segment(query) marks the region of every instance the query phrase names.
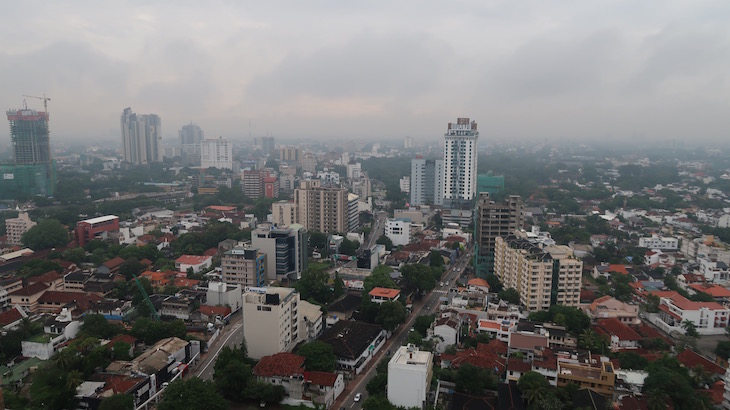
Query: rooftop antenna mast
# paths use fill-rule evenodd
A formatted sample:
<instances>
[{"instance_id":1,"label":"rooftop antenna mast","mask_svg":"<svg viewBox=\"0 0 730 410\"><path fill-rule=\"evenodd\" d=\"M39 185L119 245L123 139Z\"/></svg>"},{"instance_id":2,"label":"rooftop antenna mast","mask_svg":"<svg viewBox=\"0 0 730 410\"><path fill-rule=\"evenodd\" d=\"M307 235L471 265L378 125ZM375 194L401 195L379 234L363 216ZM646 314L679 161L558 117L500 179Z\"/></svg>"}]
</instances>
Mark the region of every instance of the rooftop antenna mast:
<instances>
[{"instance_id":1,"label":"rooftop antenna mast","mask_svg":"<svg viewBox=\"0 0 730 410\"><path fill-rule=\"evenodd\" d=\"M43 100L44 106L44 110L46 114L48 114L47 103L52 99L46 96L45 92L42 97L27 95L23 95L24 97L40 99L41 100Z\"/></svg>"}]
</instances>

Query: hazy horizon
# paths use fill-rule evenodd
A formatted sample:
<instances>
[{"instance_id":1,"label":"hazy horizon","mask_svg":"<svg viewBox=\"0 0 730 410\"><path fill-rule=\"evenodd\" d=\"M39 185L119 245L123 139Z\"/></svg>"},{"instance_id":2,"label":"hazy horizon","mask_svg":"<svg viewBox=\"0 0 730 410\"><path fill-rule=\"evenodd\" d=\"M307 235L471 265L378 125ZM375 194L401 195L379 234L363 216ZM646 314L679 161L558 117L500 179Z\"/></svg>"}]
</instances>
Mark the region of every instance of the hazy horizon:
<instances>
[{"instance_id":1,"label":"hazy horizon","mask_svg":"<svg viewBox=\"0 0 730 410\"><path fill-rule=\"evenodd\" d=\"M456 117L470 117L478 122L482 141L549 140L669 141L675 139L727 145L730 84L730 3L719 1L688 2L649 0L640 3L623 0L612 2L552 2L468 1L432 5L414 1L352 3L321 1L303 3L173 2L17 2L4 5L1 22L0 98L4 109L22 108L24 97L29 108L43 110L42 101L21 96L48 94L52 139L71 142L120 139L119 115L126 106L139 114L154 113L161 117L164 138L175 138L183 124L198 123L208 137L222 136L236 141L269 134L279 139L380 139L412 137L417 141L437 140ZM1 146L10 138L7 126L0 132Z\"/></svg>"}]
</instances>

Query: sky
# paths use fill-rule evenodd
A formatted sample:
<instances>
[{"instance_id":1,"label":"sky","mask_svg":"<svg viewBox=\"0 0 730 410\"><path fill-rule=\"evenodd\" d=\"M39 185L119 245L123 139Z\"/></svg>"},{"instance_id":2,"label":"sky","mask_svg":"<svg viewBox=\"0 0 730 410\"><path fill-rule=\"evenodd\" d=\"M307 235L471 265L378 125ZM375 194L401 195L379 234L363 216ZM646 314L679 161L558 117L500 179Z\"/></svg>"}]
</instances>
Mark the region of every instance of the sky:
<instances>
[{"instance_id":1,"label":"sky","mask_svg":"<svg viewBox=\"0 0 730 410\"><path fill-rule=\"evenodd\" d=\"M283 139L401 139L406 136L425 141L439 138L457 117L470 117L479 123L480 138L500 142L542 139L597 140L696 140L725 145L730 138L730 7L728 0L498 1L185 1L63 1L8 1L0 15L0 105L7 109L22 108L24 98L29 108L42 109L43 102L23 95L50 96L52 138L61 141L121 140L119 117L125 106L140 114L153 113L161 116L164 137L173 138L184 123L197 122L209 138L221 136L236 140L268 134ZM0 127L0 139L9 139L7 127Z\"/></svg>"}]
</instances>

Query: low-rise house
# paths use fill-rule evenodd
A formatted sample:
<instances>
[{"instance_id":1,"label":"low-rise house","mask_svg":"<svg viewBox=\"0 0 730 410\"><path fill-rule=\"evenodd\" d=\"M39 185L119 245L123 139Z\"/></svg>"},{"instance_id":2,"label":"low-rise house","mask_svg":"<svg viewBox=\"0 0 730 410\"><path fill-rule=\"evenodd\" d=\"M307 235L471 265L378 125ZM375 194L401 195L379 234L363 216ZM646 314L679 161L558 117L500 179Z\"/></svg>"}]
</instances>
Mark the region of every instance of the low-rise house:
<instances>
[{"instance_id":1,"label":"low-rise house","mask_svg":"<svg viewBox=\"0 0 730 410\"><path fill-rule=\"evenodd\" d=\"M183 255L175 260L175 266L178 271L182 272L186 272L192 268L193 272L197 273L203 270L209 269L212 265L212 257L208 256L190 255Z\"/></svg>"},{"instance_id":2,"label":"low-rise house","mask_svg":"<svg viewBox=\"0 0 730 410\"><path fill-rule=\"evenodd\" d=\"M75 396L78 401L78 408L93 410L98 409L103 400L114 395L121 394L127 395L132 397L135 408L142 403L149 399L155 388L152 378L148 376L136 375L123 375L107 373L95 373L77 387Z\"/></svg>"},{"instance_id":3,"label":"low-rise house","mask_svg":"<svg viewBox=\"0 0 730 410\"><path fill-rule=\"evenodd\" d=\"M24 318L28 317L28 315L23 309L18 306L15 306L10 309L1 313L0 314L0 327L3 331L16 329L19 324L21 323Z\"/></svg>"},{"instance_id":4,"label":"low-rise house","mask_svg":"<svg viewBox=\"0 0 730 410\"><path fill-rule=\"evenodd\" d=\"M460 342L460 336L462 333L462 316L453 310L446 310L441 313L440 317L436 318L436 319L429 330L429 336L437 341L435 348L436 352L443 353L447 347L455 345Z\"/></svg>"},{"instance_id":5,"label":"low-rise house","mask_svg":"<svg viewBox=\"0 0 730 410\"><path fill-rule=\"evenodd\" d=\"M351 373L353 376L362 372L375 355L383 346L387 338L387 333L381 326L359 322L340 320L329 328L320 336L319 340L332 346L336 359L338 369Z\"/></svg>"},{"instance_id":6,"label":"low-rise house","mask_svg":"<svg viewBox=\"0 0 730 410\"><path fill-rule=\"evenodd\" d=\"M163 382L167 382L178 372L182 370L200 355L200 345L198 341L189 342L175 337L160 340L130 362L113 362L107 367L107 371L112 372L133 374L142 373L148 375L155 375L155 380L157 387L161 386Z\"/></svg>"},{"instance_id":7,"label":"low-rise house","mask_svg":"<svg viewBox=\"0 0 730 410\"><path fill-rule=\"evenodd\" d=\"M601 319L614 318L623 323L628 324L637 324L641 321L638 316L640 306L620 301L608 295L595 299L591 304L582 306L582 308L587 315L593 319Z\"/></svg>"},{"instance_id":8,"label":"low-rise house","mask_svg":"<svg viewBox=\"0 0 730 410\"><path fill-rule=\"evenodd\" d=\"M599 393L610 398L613 394L616 376L613 365L610 361L600 363L600 367L595 367L585 364L579 364L558 362L558 378L557 383L558 387L566 386L571 383L577 385L581 388L590 388Z\"/></svg>"},{"instance_id":9,"label":"low-rise house","mask_svg":"<svg viewBox=\"0 0 730 410\"><path fill-rule=\"evenodd\" d=\"M305 357L287 352L281 352L268 356L263 356L252 370L253 375L260 381L274 385L280 385L284 388L286 395L295 400L301 400L303 395L304 386L304 367Z\"/></svg>"},{"instance_id":10,"label":"low-rise house","mask_svg":"<svg viewBox=\"0 0 730 410\"><path fill-rule=\"evenodd\" d=\"M75 319L82 316L96 305L105 301L105 299L95 294L91 293L65 292L53 291L47 291L38 299L37 312L57 313L66 307Z\"/></svg>"},{"instance_id":11,"label":"low-rise house","mask_svg":"<svg viewBox=\"0 0 730 410\"><path fill-rule=\"evenodd\" d=\"M316 371L304 371L304 386L303 399L306 399L318 405L323 405L325 409L330 408L344 390L345 386L343 374L339 373L335 373Z\"/></svg>"},{"instance_id":12,"label":"low-rise house","mask_svg":"<svg viewBox=\"0 0 730 410\"><path fill-rule=\"evenodd\" d=\"M121 268L126 259L118 256L114 258L107 261L102 264L97 268L97 272L105 274L117 274Z\"/></svg>"},{"instance_id":13,"label":"low-rise house","mask_svg":"<svg viewBox=\"0 0 730 410\"><path fill-rule=\"evenodd\" d=\"M41 275L32 277L28 279L29 284L37 283L41 283L45 284L48 288L48 290L57 291L64 291L64 278L59 273L54 270L52 270Z\"/></svg>"},{"instance_id":14,"label":"low-rise house","mask_svg":"<svg viewBox=\"0 0 730 410\"><path fill-rule=\"evenodd\" d=\"M506 370L507 364L507 343L496 340L491 340L488 344L478 343L476 348L470 348L457 351L453 354L444 353L440 355L441 367L444 368L458 369L461 365L465 363L492 371L499 376Z\"/></svg>"},{"instance_id":15,"label":"low-rise house","mask_svg":"<svg viewBox=\"0 0 730 410\"><path fill-rule=\"evenodd\" d=\"M722 377L726 373L726 369L718 364L690 349L685 349L677 355L676 359L685 367L691 371L694 371L699 365L706 373L716 377Z\"/></svg>"},{"instance_id":16,"label":"low-rise house","mask_svg":"<svg viewBox=\"0 0 730 410\"><path fill-rule=\"evenodd\" d=\"M86 283L91 276L90 274L82 271L78 271L69 273L64 276L64 291L69 292L85 292L84 288Z\"/></svg>"},{"instance_id":17,"label":"low-rise house","mask_svg":"<svg viewBox=\"0 0 730 410\"><path fill-rule=\"evenodd\" d=\"M191 313L199 308L201 301L201 297L199 294L192 292L182 292L182 291L174 295L169 296L162 301L162 307L159 313L162 315L172 316L184 320L188 320Z\"/></svg>"},{"instance_id":18,"label":"low-rise house","mask_svg":"<svg viewBox=\"0 0 730 410\"><path fill-rule=\"evenodd\" d=\"M324 329L324 325L323 314L320 306L310 303L304 300L301 300L298 306L299 310L300 326L300 339L306 342L316 340L322 333Z\"/></svg>"},{"instance_id":19,"label":"low-rise house","mask_svg":"<svg viewBox=\"0 0 730 410\"><path fill-rule=\"evenodd\" d=\"M515 321L504 319L500 320L478 319L478 322L476 331L482 333L487 333L494 339L505 342L508 342L510 333L516 330L517 321Z\"/></svg>"},{"instance_id":20,"label":"low-rise house","mask_svg":"<svg viewBox=\"0 0 730 410\"><path fill-rule=\"evenodd\" d=\"M41 282L38 282L14 291L8 295L11 305L21 307L27 312L35 313L38 309L38 301L43 294L48 290L48 286Z\"/></svg>"},{"instance_id":21,"label":"low-rise house","mask_svg":"<svg viewBox=\"0 0 730 410\"><path fill-rule=\"evenodd\" d=\"M627 349L636 349L639 347L639 343L643 338L635 331L625 324L614 318L607 319L599 319L594 327L597 333L604 334L608 336L610 340L610 349L613 351L617 351Z\"/></svg>"},{"instance_id":22,"label":"low-rise house","mask_svg":"<svg viewBox=\"0 0 730 410\"><path fill-rule=\"evenodd\" d=\"M43 360L48 360L55 354L62 344L76 337L82 324L78 321L73 319L68 309L63 309L59 315L49 318L44 324L44 332L36 335L28 339L21 342L22 355L25 357L36 357Z\"/></svg>"},{"instance_id":23,"label":"low-rise house","mask_svg":"<svg viewBox=\"0 0 730 410\"><path fill-rule=\"evenodd\" d=\"M490 288L488 283L485 279L481 278L471 278L467 283L467 291L476 291L481 292L488 293Z\"/></svg>"},{"instance_id":24,"label":"low-rise house","mask_svg":"<svg viewBox=\"0 0 730 410\"><path fill-rule=\"evenodd\" d=\"M705 283L695 283L693 284L689 284L687 287L688 292L693 293L704 293L710 296L717 302L723 304L727 304L730 300L730 290L722 286L709 284Z\"/></svg>"},{"instance_id":25,"label":"low-rise house","mask_svg":"<svg viewBox=\"0 0 730 410\"><path fill-rule=\"evenodd\" d=\"M369 293L370 298L371 302L380 304L386 302L393 302L399 299L401 293L399 289L384 288L380 287L374 287Z\"/></svg>"},{"instance_id":26,"label":"low-rise house","mask_svg":"<svg viewBox=\"0 0 730 410\"><path fill-rule=\"evenodd\" d=\"M707 335L724 334L730 318L730 309L715 302L697 302L691 301L675 292L655 292L660 294L660 298L659 313L652 317L654 324L658 326L667 333L676 332L683 334L687 331L682 326L683 321L690 321L695 325L697 332L701 335Z\"/></svg>"},{"instance_id":27,"label":"low-rise house","mask_svg":"<svg viewBox=\"0 0 730 410\"><path fill-rule=\"evenodd\" d=\"M547 348L549 344L548 336L543 334L536 334L532 332L524 331L516 331L509 334L508 351L509 355L516 353L520 353L531 362L534 357L534 352L536 348Z\"/></svg>"}]
</instances>

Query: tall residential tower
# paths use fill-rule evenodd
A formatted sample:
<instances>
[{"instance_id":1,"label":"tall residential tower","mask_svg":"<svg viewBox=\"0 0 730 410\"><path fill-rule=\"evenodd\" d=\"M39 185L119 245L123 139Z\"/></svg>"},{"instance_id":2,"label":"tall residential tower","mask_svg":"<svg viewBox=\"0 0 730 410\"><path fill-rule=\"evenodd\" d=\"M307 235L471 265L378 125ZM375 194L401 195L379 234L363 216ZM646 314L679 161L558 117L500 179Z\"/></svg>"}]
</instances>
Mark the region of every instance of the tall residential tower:
<instances>
[{"instance_id":1,"label":"tall residential tower","mask_svg":"<svg viewBox=\"0 0 730 410\"><path fill-rule=\"evenodd\" d=\"M465 203L469 203L476 197L477 165L477 142L479 134L477 130L477 123L467 118L458 118L456 123L449 123L447 131L444 136L443 202L447 206L457 206Z\"/></svg>"},{"instance_id":2,"label":"tall residential tower","mask_svg":"<svg viewBox=\"0 0 730 410\"><path fill-rule=\"evenodd\" d=\"M162 162L163 158L163 152L161 148L161 121L159 116L154 114L137 115L129 107L124 109L120 119L122 140L122 145L125 162L133 164L146 164L156 162Z\"/></svg>"}]
</instances>

